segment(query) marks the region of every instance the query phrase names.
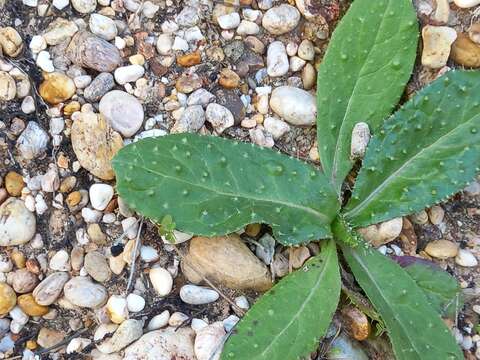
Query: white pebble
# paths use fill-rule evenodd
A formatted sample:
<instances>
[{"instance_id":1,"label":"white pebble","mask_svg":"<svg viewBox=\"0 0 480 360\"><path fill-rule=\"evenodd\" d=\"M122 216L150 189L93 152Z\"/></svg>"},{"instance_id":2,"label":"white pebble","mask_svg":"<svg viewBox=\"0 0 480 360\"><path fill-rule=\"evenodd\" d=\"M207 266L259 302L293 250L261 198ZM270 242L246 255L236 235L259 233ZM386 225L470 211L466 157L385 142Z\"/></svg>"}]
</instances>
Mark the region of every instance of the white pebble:
<instances>
[{"instance_id":1,"label":"white pebble","mask_svg":"<svg viewBox=\"0 0 480 360\"><path fill-rule=\"evenodd\" d=\"M476 258L469 250L465 249L459 249L457 256L455 257L455 261L458 265L466 267L474 267L478 265L478 262Z\"/></svg>"},{"instance_id":2,"label":"white pebble","mask_svg":"<svg viewBox=\"0 0 480 360\"><path fill-rule=\"evenodd\" d=\"M184 285L180 290L180 297L185 303L195 305L205 304L210 303L215 301L219 298L219 294L214 290L208 288L195 285Z\"/></svg>"},{"instance_id":3,"label":"white pebble","mask_svg":"<svg viewBox=\"0 0 480 360\"><path fill-rule=\"evenodd\" d=\"M105 209L112 198L114 194L113 187L107 184L97 183L91 186L89 190L89 195L91 204L94 209L102 211Z\"/></svg>"},{"instance_id":4,"label":"white pebble","mask_svg":"<svg viewBox=\"0 0 480 360\"><path fill-rule=\"evenodd\" d=\"M135 65L130 65L117 68L114 73L115 80L118 84L123 85L130 82L134 82L144 75L145 70L142 65L133 64Z\"/></svg>"},{"instance_id":5,"label":"white pebble","mask_svg":"<svg viewBox=\"0 0 480 360\"><path fill-rule=\"evenodd\" d=\"M166 310L161 313L153 317L149 322L147 326L147 330L152 331L152 330L156 330L164 327L168 325L170 317L170 314L168 310Z\"/></svg>"},{"instance_id":6,"label":"white pebble","mask_svg":"<svg viewBox=\"0 0 480 360\"><path fill-rule=\"evenodd\" d=\"M145 306L145 300L142 296L132 293L130 293L127 297L127 302L128 310L131 312L138 312L143 310Z\"/></svg>"},{"instance_id":7,"label":"white pebble","mask_svg":"<svg viewBox=\"0 0 480 360\"><path fill-rule=\"evenodd\" d=\"M281 41L275 41L269 44L267 52L267 72L270 77L279 77L284 75L288 72L289 68L289 63L288 58L285 47Z\"/></svg>"},{"instance_id":8,"label":"white pebble","mask_svg":"<svg viewBox=\"0 0 480 360\"><path fill-rule=\"evenodd\" d=\"M167 296L171 292L173 285L173 279L170 273L166 270L160 267L157 267L150 269L149 276L151 282L154 288L158 295L162 297Z\"/></svg>"},{"instance_id":9,"label":"white pebble","mask_svg":"<svg viewBox=\"0 0 480 360\"><path fill-rule=\"evenodd\" d=\"M226 14L218 17L218 22L221 28L225 30L227 30L234 29L238 27L240 23L240 15L236 12L231 12L233 13Z\"/></svg>"},{"instance_id":10,"label":"white pebble","mask_svg":"<svg viewBox=\"0 0 480 360\"><path fill-rule=\"evenodd\" d=\"M461 8L470 8L476 6L480 4L480 0L454 0L455 5L456 5Z\"/></svg>"},{"instance_id":11,"label":"white pebble","mask_svg":"<svg viewBox=\"0 0 480 360\"><path fill-rule=\"evenodd\" d=\"M153 262L159 259L159 255L157 250L151 246L145 246L145 245L140 247L140 255L141 259L145 262Z\"/></svg>"},{"instance_id":12,"label":"white pebble","mask_svg":"<svg viewBox=\"0 0 480 360\"><path fill-rule=\"evenodd\" d=\"M208 326L208 324L205 320L197 318L193 318L191 322L191 328L196 332L197 332L204 328Z\"/></svg>"},{"instance_id":13,"label":"white pebble","mask_svg":"<svg viewBox=\"0 0 480 360\"><path fill-rule=\"evenodd\" d=\"M50 57L50 55L48 51L40 51L37 57L36 63L40 68L46 72L51 72L55 71L53 63Z\"/></svg>"},{"instance_id":14,"label":"white pebble","mask_svg":"<svg viewBox=\"0 0 480 360\"><path fill-rule=\"evenodd\" d=\"M39 35L36 35L32 37L32 38L29 45L30 50L35 54L36 54L47 48L47 44L43 36Z\"/></svg>"}]
</instances>

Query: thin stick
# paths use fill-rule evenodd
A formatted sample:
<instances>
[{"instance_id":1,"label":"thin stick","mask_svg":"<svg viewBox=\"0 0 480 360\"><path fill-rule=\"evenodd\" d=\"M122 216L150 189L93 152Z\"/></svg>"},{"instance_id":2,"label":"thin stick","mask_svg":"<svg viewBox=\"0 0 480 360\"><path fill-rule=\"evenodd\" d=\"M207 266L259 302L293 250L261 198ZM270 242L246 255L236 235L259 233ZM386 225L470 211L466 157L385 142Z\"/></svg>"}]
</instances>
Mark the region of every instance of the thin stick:
<instances>
[{"instance_id":1,"label":"thin stick","mask_svg":"<svg viewBox=\"0 0 480 360\"><path fill-rule=\"evenodd\" d=\"M132 285L133 280L135 272L136 264L137 253L138 253L140 242L141 244L140 235L142 230L143 224L143 218L142 216L141 220L137 233L137 235L135 241L134 249L133 250L131 263L130 272L126 290L128 294Z\"/></svg>"},{"instance_id":2,"label":"thin stick","mask_svg":"<svg viewBox=\"0 0 480 360\"><path fill-rule=\"evenodd\" d=\"M209 280L197 269L192 264L187 261L185 257L177 247L175 244L171 244L179 257L181 258L185 265L189 266L195 273L199 276L212 288L219 293L221 297L225 299L239 314L243 316L246 312L238 306L234 302Z\"/></svg>"},{"instance_id":3,"label":"thin stick","mask_svg":"<svg viewBox=\"0 0 480 360\"><path fill-rule=\"evenodd\" d=\"M50 352L68 343L75 338L79 337L81 335L89 330L87 327L76 332L72 335L66 338L60 342L48 348L40 350L36 352L35 351L35 355L39 355Z\"/></svg>"}]
</instances>

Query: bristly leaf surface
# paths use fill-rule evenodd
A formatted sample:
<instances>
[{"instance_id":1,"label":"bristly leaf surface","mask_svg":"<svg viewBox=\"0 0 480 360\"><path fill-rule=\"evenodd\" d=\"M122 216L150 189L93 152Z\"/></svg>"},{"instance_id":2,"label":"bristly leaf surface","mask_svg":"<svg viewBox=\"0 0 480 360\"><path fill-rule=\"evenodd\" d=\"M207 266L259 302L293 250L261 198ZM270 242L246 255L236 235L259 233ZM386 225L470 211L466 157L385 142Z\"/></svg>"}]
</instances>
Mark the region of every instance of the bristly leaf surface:
<instances>
[{"instance_id":1,"label":"bristly leaf surface","mask_svg":"<svg viewBox=\"0 0 480 360\"><path fill-rule=\"evenodd\" d=\"M311 259L300 269L283 278L279 283L257 301L236 327L226 344L222 354L222 360L262 360L285 359L300 359L305 358L318 347L319 341L326 331L337 307L340 293L341 283L336 249L334 241L330 240L325 242L319 255Z\"/></svg>"},{"instance_id":2,"label":"bristly leaf surface","mask_svg":"<svg viewBox=\"0 0 480 360\"><path fill-rule=\"evenodd\" d=\"M410 77L416 55L418 32L416 14L411 0L355 0L333 34L326 54L319 68L317 92L318 104L317 134L322 167L339 194L343 182L353 164L350 158L351 136L354 125L359 122L367 122L371 130L375 130L390 113L399 100Z\"/></svg>"},{"instance_id":3,"label":"bristly leaf surface","mask_svg":"<svg viewBox=\"0 0 480 360\"><path fill-rule=\"evenodd\" d=\"M386 324L389 335L397 360L416 360L463 359L463 355L451 333L439 316L435 309L430 305L424 293L416 284L410 275L394 262L374 249L361 246L354 248L343 246L342 250L347 261L357 280Z\"/></svg>"},{"instance_id":4,"label":"bristly leaf surface","mask_svg":"<svg viewBox=\"0 0 480 360\"><path fill-rule=\"evenodd\" d=\"M365 226L416 212L443 200L465 187L474 177L480 165L480 72L451 71L423 89L399 111L386 121L382 129L371 141L368 147L363 166L358 176L352 196L344 211L346 219L354 226Z\"/></svg>"},{"instance_id":5,"label":"bristly leaf surface","mask_svg":"<svg viewBox=\"0 0 480 360\"><path fill-rule=\"evenodd\" d=\"M330 224L339 208L339 204L324 175L309 165L271 150L244 143L235 142L216 137L191 134L178 134L162 137L145 139L122 148L113 161L113 166L117 176L117 189L120 195L131 207L157 223L166 215L171 215L178 229L198 235L213 236L234 232L251 223L266 223L271 225L275 238L284 244L298 244L331 236Z\"/></svg>"}]
</instances>

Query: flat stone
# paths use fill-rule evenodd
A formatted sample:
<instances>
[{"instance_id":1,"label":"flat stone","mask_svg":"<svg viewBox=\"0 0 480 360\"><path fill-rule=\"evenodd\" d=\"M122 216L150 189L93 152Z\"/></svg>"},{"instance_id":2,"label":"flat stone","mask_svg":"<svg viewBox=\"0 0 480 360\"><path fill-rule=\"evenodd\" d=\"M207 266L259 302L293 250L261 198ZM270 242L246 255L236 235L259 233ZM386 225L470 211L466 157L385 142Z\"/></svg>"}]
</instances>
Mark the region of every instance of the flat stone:
<instances>
[{"instance_id":1,"label":"flat stone","mask_svg":"<svg viewBox=\"0 0 480 360\"><path fill-rule=\"evenodd\" d=\"M96 77L93 80L84 90L84 98L91 102L96 102L98 101L115 86L115 83L113 75L107 72L103 72L105 73L101 73Z\"/></svg>"},{"instance_id":2,"label":"flat stone","mask_svg":"<svg viewBox=\"0 0 480 360\"><path fill-rule=\"evenodd\" d=\"M92 33L108 41L113 40L117 35L117 28L115 22L109 17L98 14L91 14L89 21L89 27Z\"/></svg>"},{"instance_id":3,"label":"flat stone","mask_svg":"<svg viewBox=\"0 0 480 360\"><path fill-rule=\"evenodd\" d=\"M180 290L180 297L182 301L188 304L197 305L205 304L210 303L215 301L219 298L219 294L214 290L207 288L199 286L193 285L184 285Z\"/></svg>"},{"instance_id":4,"label":"flat stone","mask_svg":"<svg viewBox=\"0 0 480 360\"><path fill-rule=\"evenodd\" d=\"M60 295L66 282L69 280L69 274L66 272L54 272L48 276L37 285L33 292L34 297L36 302L41 305L47 306L53 304L57 299Z\"/></svg>"},{"instance_id":5,"label":"flat stone","mask_svg":"<svg viewBox=\"0 0 480 360\"><path fill-rule=\"evenodd\" d=\"M423 45L422 58L422 65L426 66L433 69L439 69L445 66L450 55L451 47L457 36L456 31L452 28L444 26L435 26L427 25L422 30Z\"/></svg>"},{"instance_id":6,"label":"flat stone","mask_svg":"<svg viewBox=\"0 0 480 360\"><path fill-rule=\"evenodd\" d=\"M106 302L107 298L107 292L105 288L101 285L92 282L87 278L78 276L73 278L66 283L64 287L64 294L67 300L73 304L82 307L93 308L97 308L101 306Z\"/></svg>"},{"instance_id":7,"label":"flat stone","mask_svg":"<svg viewBox=\"0 0 480 360\"><path fill-rule=\"evenodd\" d=\"M97 346L100 351L105 354L109 354L114 353L121 350L133 342L141 337L143 333L143 322L139 320L130 319L124 321L118 328L113 335L113 336ZM144 347L142 350L145 355L145 349L149 349ZM146 353L150 354L151 350ZM128 358L125 356L124 360Z\"/></svg>"},{"instance_id":8,"label":"flat stone","mask_svg":"<svg viewBox=\"0 0 480 360\"><path fill-rule=\"evenodd\" d=\"M90 251L85 255L84 262L84 267L88 274L95 280L99 282L105 282L109 280L111 276L111 273L106 257L97 251Z\"/></svg>"},{"instance_id":9,"label":"flat stone","mask_svg":"<svg viewBox=\"0 0 480 360\"><path fill-rule=\"evenodd\" d=\"M459 250L457 244L451 241L445 240L436 240L428 243L425 248L425 252L429 255L435 258L440 259L446 259L451 258L457 256Z\"/></svg>"}]
</instances>

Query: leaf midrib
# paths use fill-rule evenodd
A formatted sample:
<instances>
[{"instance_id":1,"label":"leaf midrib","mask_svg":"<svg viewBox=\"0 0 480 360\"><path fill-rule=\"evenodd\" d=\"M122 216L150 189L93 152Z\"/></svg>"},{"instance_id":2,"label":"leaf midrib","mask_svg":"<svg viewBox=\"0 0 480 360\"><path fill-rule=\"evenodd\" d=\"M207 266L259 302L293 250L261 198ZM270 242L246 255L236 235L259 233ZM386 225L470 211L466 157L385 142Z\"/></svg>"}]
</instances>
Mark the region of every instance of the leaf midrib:
<instances>
[{"instance_id":1,"label":"leaf midrib","mask_svg":"<svg viewBox=\"0 0 480 360\"><path fill-rule=\"evenodd\" d=\"M263 357L270 349L273 345L298 318L313 296L316 292L322 281L325 276L325 274L329 268L331 262L333 258L333 255L337 255L335 249L331 249L334 241L330 240L328 247L329 254L325 261L324 266L316 281L315 286L311 290L309 294L293 317L288 324L284 327L282 331L277 334L272 340L268 346L262 351L261 356Z\"/></svg>"},{"instance_id":2,"label":"leaf midrib","mask_svg":"<svg viewBox=\"0 0 480 360\"><path fill-rule=\"evenodd\" d=\"M164 174L148 168L144 166L134 165L138 168L142 169L155 175L169 179L173 181L181 182L189 186L200 188L207 191L213 192L221 196L232 197L232 198L236 197L243 198L247 200L263 202L267 202L280 205L285 206L309 213L313 215L319 219L324 223L330 223L330 217L320 212L308 207L293 203L274 199L260 198L251 195L247 195L242 193L232 193L221 191L215 188L211 188L201 185L197 183L195 184L188 181L182 178Z\"/></svg>"},{"instance_id":3,"label":"leaf midrib","mask_svg":"<svg viewBox=\"0 0 480 360\"><path fill-rule=\"evenodd\" d=\"M352 209L345 213L345 217L352 219L355 216L361 211L370 203L374 200L376 196L388 186L391 181L396 179L399 173L400 173L413 161L436 145L444 139L463 127L467 125L479 116L478 114L469 119L458 126L453 128L428 146L421 149L416 153L394 172L390 175L378 186L361 202Z\"/></svg>"},{"instance_id":4,"label":"leaf midrib","mask_svg":"<svg viewBox=\"0 0 480 360\"><path fill-rule=\"evenodd\" d=\"M358 73L357 79L355 83L351 92L339 130L338 135L336 138L334 156L332 164L331 177L331 182L334 188L337 189L337 175L340 150L341 145L340 138L348 115L353 101L354 95L358 86L361 82L362 77L364 76L363 72L367 64L373 50L376 46L377 40L381 32L380 29L382 28L386 18L385 16L382 16L382 19L376 31L375 38L371 47L367 55L363 64ZM391 0L389 0L387 5L385 8L384 14L386 13L391 4ZM340 188L336 191L339 192Z\"/></svg>"}]
</instances>

